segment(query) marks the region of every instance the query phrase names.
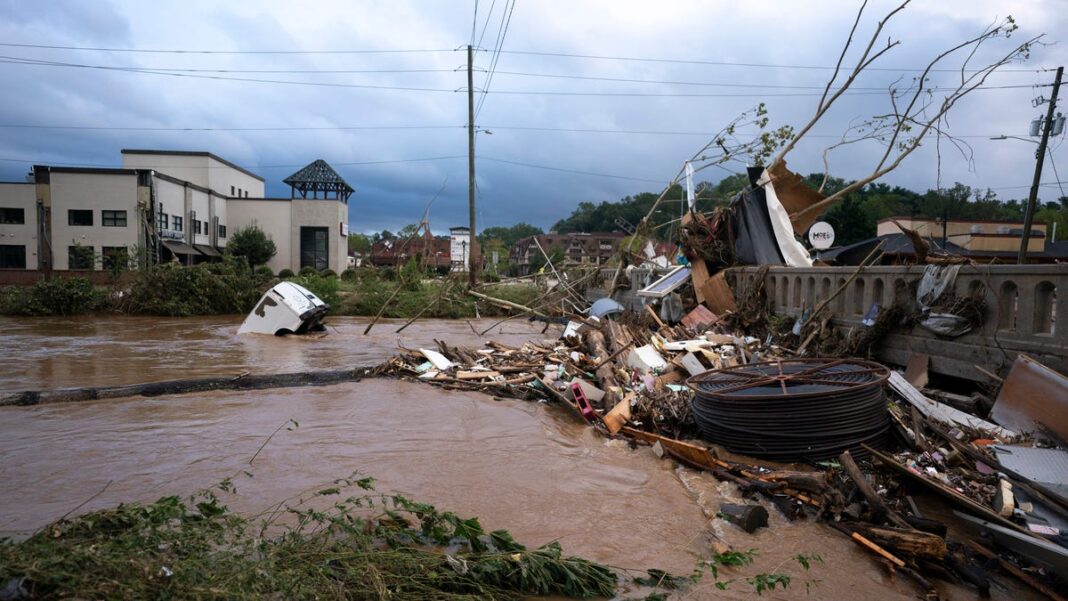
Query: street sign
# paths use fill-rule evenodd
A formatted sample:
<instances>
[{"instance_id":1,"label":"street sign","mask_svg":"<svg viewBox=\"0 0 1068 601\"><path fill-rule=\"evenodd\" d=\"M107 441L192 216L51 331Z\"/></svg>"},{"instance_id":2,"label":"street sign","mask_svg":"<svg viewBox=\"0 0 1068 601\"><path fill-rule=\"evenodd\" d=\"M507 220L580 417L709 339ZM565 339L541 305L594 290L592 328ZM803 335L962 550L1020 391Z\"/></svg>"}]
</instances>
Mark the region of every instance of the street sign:
<instances>
[{"instance_id":1,"label":"street sign","mask_svg":"<svg viewBox=\"0 0 1068 601\"><path fill-rule=\"evenodd\" d=\"M833 245L835 237L834 229L829 223L820 221L811 226L808 232L808 239L811 245L814 249L821 250L827 249Z\"/></svg>"}]
</instances>

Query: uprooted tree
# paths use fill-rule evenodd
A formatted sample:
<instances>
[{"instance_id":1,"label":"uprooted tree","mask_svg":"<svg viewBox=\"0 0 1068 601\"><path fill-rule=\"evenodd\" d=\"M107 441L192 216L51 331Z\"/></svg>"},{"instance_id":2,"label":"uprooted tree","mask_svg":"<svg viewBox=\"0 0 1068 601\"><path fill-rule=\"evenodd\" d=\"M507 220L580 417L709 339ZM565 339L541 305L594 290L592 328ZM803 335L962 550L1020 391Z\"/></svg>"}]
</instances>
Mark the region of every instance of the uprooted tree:
<instances>
[{"instance_id":1,"label":"uprooted tree","mask_svg":"<svg viewBox=\"0 0 1068 601\"><path fill-rule=\"evenodd\" d=\"M857 41L868 4L865 0L858 9L853 25L839 55L833 73L824 88L811 120L796 129L788 125L768 130L769 117L763 104L735 118L689 159L666 187L650 211L651 216L669 190L685 179L688 163L694 173L711 168L725 169L728 163L766 167L772 183L797 190L797 199L792 203L781 197L797 234L804 232L818 216L854 192L894 170L912 153L933 136L948 141L969 158L968 145L950 134L947 127L947 117L951 109L964 97L983 86L991 74L1006 64L1028 58L1031 47L1043 36L1036 36L1000 52L976 67L980 50L993 42L1010 39L1018 27L1011 16L935 55L912 81L897 81L887 89L888 110L849 127L840 140L823 150L825 174L829 172L830 155L837 149L863 142L882 143L884 150L869 174L859 178L825 197L807 187L801 177L786 169L786 157L829 112L838 100L851 88L858 78L902 41L888 38L881 42L888 23L912 2L905 0L878 20L863 46ZM932 73L954 72L952 84L936 85L931 82ZM741 138L739 131L745 126L755 126L760 130L756 136ZM648 214L638 228L648 227Z\"/></svg>"}]
</instances>

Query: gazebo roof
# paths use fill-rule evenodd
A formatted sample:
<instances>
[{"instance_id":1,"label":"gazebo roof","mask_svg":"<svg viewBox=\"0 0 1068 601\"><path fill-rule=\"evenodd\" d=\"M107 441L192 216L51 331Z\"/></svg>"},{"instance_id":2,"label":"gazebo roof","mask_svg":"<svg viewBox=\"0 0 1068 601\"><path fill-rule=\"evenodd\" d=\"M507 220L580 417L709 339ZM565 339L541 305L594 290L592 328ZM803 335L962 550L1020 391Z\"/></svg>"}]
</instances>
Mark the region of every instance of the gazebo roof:
<instances>
[{"instance_id":1,"label":"gazebo roof","mask_svg":"<svg viewBox=\"0 0 1068 601\"><path fill-rule=\"evenodd\" d=\"M317 159L283 180L283 182L290 185L294 191L300 191L303 197L307 197L307 192L324 192L325 199L325 193L334 192L341 199L346 200L354 190L339 174L322 159Z\"/></svg>"}]
</instances>

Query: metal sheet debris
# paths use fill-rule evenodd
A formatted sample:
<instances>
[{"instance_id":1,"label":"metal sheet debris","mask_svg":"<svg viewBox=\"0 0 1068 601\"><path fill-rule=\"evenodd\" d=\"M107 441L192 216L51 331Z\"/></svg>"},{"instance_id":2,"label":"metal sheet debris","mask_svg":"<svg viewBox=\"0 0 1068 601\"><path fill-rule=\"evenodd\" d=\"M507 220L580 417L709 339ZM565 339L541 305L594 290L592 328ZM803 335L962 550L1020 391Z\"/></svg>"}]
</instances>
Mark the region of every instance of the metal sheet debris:
<instances>
[{"instance_id":1,"label":"metal sheet debris","mask_svg":"<svg viewBox=\"0 0 1068 601\"><path fill-rule=\"evenodd\" d=\"M1047 429L1063 440L1068 440L1068 378L1046 367L1034 359L1021 353L1017 357L996 399L991 415L996 422L1020 431L1033 432Z\"/></svg>"}]
</instances>

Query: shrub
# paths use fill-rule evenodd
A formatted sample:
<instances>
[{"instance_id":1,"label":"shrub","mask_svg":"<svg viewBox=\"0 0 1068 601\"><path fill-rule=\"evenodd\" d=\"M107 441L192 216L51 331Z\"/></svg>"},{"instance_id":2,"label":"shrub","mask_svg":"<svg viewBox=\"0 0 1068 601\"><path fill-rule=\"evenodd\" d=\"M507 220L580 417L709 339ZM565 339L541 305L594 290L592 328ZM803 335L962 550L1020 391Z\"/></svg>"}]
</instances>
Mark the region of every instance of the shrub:
<instances>
[{"instance_id":1,"label":"shrub","mask_svg":"<svg viewBox=\"0 0 1068 601\"><path fill-rule=\"evenodd\" d=\"M267 234L255 224L239 229L231 236L226 248L226 252L231 255L244 258L251 267L267 263L276 253L276 245Z\"/></svg>"},{"instance_id":2,"label":"shrub","mask_svg":"<svg viewBox=\"0 0 1068 601\"><path fill-rule=\"evenodd\" d=\"M280 270L278 274L278 278L283 279L292 278L296 275L291 269L285 268Z\"/></svg>"},{"instance_id":3,"label":"shrub","mask_svg":"<svg viewBox=\"0 0 1068 601\"><path fill-rule=\"evenodd\" d=\"M91 312L106 309L110 303L108 291L95 289L90 280L83 277L66 278L54 277L38 280L34 285L27 287L9 287L0 292L0 314L13 315L70 315Z\"/></svg>"},{"instance_id":4,"label":"shrub","mask_svg":"<svg viewBox=\"0 0 1068 601\"><path fill-rule=\"evenodd\" d=\"M349 268L344 270L340 276L342 280L348 282L357 281L359 278L359 271L353 268Z\"/></svg>"},{"instance_id":5,"label":"shrub","mask_svg":"<svg viewBox=\"0 0 1068 601\"><path fill-rule=\"evenodd\" d=\"M318 276L320 272L313 267L308 266L300 269L298 273L301 277L312 276Z\"/></svg>"},{"instance_id":6,"label":"shrub","mask_svg":"<svg viewBox=\"0 0 1068 601\"><path fill-rule=\"evenodd\" d=\"M319 275L323 277L336 278L338 277L337 273L330 269L326 269L322 271L321 271Z\"/></svg>"},{"instance_id":7,"label":"shrub","mask_svg":"<svg viewBox=\"0 0 1068 601\"><path fill-rule=\"evenodd\" d=\"M322 300L333 308L337 308L340 302L338 293L339 285L337 277L325 277L314 273L310 275L302 275L291 280L293 282L306 288L317 296Z\"/></svg>"},{"instance_id":8,"label":"shrub","mask_svg":"<svg viewBox=\"0 0 1068 601\"><path fill-rule=\"evenodd\" d=\"M265 265L260 265L254 269L254 274L259 278L265 280L273 279L274 275L273 271L269 266Z\"/></svg>"},{"instance_id":9,"label":"shrub","mask_svg":"<svg viewBox=\"0 0 1068 601\"><path fill-rule=\"evenodd\" d=\"M163 264L132 274L130 285L119 306L126 312L156 315L177 316L247 313L259 298L261 283L244 261L232 256L226 256L222 262L187 267L172 263Z\"/></svg>"}]
</instances>

